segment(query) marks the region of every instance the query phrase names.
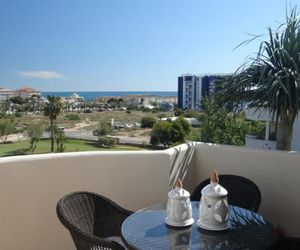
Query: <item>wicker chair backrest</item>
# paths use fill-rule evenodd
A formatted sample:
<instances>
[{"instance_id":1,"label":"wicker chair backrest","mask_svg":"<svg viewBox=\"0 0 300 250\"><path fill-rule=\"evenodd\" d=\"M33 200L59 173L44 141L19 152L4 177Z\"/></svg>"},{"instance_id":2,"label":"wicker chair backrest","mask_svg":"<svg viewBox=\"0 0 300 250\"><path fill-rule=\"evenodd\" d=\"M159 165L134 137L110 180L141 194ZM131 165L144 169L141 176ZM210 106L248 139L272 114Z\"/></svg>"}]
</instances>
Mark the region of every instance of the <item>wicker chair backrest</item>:
<instances>
[{"instance_id":1,"label":"wicker chair backrest","mask_svg":"<svg viewBox=\"0 0 300 250\"><path fill-rule=\"evenodd\" d=\"M252 211L257 212L261 202L261 193L257 185L253 182L245 177L233 175L219 175L219 182L222 186L228 190L228 200L229 204L245 208ZM201 191L204 187L210 183L210 179L206 179L198 185L194 191L191 196L191 201L200 201L201 197Z\"/></svg>"}]
</instances>

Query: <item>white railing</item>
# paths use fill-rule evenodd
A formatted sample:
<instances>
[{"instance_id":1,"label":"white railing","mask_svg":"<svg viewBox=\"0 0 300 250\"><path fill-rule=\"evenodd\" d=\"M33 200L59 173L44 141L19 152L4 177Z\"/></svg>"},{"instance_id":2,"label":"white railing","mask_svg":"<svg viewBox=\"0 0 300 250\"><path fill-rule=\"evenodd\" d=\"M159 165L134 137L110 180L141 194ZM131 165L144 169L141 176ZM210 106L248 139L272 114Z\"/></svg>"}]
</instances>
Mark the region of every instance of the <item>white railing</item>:
<instances>
[{"instance_id":1,"label":"white railing","mask_svg":"<svg viewBox=\"0 0 300 250\"><path fill-rule=\"evenodd\" d=\"M291 153L282 151L249 149L241 147L197 143L195 154L195 159L191 174L195 184L208 177L213 169L217 169L222 174L231 174L240 175L248 178L255 182L261 190L262 196L262 202L259 211L273 223L277 225L289 235L296 237L300 237L300 232L299 228L300 222L300 200L299 195L300 153Z\"/></svg>"},{"instance_id":2,"label":"white railing","mask_svg":"<svg viewBox=\"0 0 300 250\"><path fill-rule=\"evenodd\" d=\"M81 190L92 191L108 197L127 209L135 210L153 204L166 202L166 195L169 190L168 184L170 156L167 152L161 151L129 151L127 152L90 152L8 157L0 159L0 195L1 199L0 212L0 249L10 250L19 249L25 250L46 249L74 249L73 243L68 233L58 220L55 211L57 200L67 193Z\"/></svg>"},{"instance_id":3,"label":"white railing","mask_svg":"<svg viewBox=\"0 0 300 250\"><path fill-rule=\"evenodd\" d=\"M81 190L93 191L108 197L127 209L135 210L157 203L166 202L169 185L170 166L178 149L186 150L186 144L178 147L162 151L87 152L54 154L0 158L0 195L1 199L0 214L0 249L74 249L72 241L67 231L58 221L55 210L56 204L60 197L70 192ZM298 194L298 178L300 171L300 154L272 151L253 150L240 147L236 147L196 143L196 148L184 183L186 188L192 191L200 181L208 177L213 169L218 169L221 174L235 174L247 177L254 181L259 187L262 193L262 202L260 212L273 222L277 224L291 236L300 237L299 229L300 219L300 201Z\"/></svg>"}]
</instances>

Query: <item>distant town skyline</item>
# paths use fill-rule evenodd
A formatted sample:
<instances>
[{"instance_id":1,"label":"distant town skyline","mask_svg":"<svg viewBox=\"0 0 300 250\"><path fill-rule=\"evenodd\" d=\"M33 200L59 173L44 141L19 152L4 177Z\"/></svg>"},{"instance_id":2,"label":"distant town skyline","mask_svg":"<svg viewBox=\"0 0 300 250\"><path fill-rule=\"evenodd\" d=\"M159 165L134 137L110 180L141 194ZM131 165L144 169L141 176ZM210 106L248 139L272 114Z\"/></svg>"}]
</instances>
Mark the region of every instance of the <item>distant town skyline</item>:
<instances>
[{"instance_id":1,"label":"distant town skyline","mask_svg":"<svg viewBox=\"0 0 300 250\"><path fill-rule=\"evenodd\" d=\"M249 34L266 34L266 27L276 27L285 20L286 7L294 6L298 1L270 0L237 1L233 0L224 1L172 0L158 0L146 1L134 0L90 1L74 0L46 0L42 1L30 0L25 1L12 0L0 2L0 56L0 86L13 89L26 86L42 91L177 91L177 77L183 74L228 73L233 72L245 61L246 57L257 51L260 40L234 50L237 45L250 38Z\"/></svg>"}]
</instances>

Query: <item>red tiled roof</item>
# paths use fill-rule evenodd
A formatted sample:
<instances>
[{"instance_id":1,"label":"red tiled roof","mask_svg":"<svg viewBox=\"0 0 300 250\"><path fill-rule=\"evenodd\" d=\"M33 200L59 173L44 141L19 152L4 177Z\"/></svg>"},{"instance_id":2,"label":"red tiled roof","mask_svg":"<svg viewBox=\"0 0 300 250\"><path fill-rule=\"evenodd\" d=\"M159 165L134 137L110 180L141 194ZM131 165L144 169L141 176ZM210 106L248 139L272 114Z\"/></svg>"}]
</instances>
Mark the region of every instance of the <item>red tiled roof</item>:
<instances>
[{"instance_id":1,"label":"red tiled roof","mask_svg":"<svg viewBox=\"0 0 300 250\"><path fill-rule=\"evenodd\" d=\"M25 92L27 93L34 92L41 92L37 90L35 90L35 89L24 86L20 88L15 91L21 92Z\"/></svg>"}]
</instances>

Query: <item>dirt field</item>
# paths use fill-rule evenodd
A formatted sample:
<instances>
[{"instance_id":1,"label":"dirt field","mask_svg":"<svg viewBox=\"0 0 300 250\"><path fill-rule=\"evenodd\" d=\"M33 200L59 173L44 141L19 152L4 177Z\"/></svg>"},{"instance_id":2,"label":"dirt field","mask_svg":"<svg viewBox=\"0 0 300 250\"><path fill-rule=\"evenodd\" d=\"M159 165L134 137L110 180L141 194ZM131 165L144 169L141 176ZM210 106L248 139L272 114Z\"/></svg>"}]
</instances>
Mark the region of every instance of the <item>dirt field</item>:
<instances>
[{"instance_id":1,"label":"dirt field","mask_svg":"<svg viewBox=\"0 0 300 250\"><path fill-rule=\"evenodd\" d=\"M159 121L158 114L165 114L165 116L172 116L175 114L172 112L161 112L153 114L151 112L133 111L129 114L124 111L114 111L110 111L87 113L65 112L60 115L57 120L57 125L60 127L64 127L66 132L67 131L86 130L90 131L94 130L97 126L99 122L104 120L108 122L113 118L115 124L133 124L141 122L142 117L147 116L155 116ZM25 126L33 122L41 122L46 129L49 125L49 119L41 114L28 114L16 119L18 126ZM115 130L113 134L123 136L144 138L150 136L151 129L143 129L136 127L132 128ZM76 121L69 119L70 114L77 115L79 116L80 120Z\"/></svg>"}]
</instances>

